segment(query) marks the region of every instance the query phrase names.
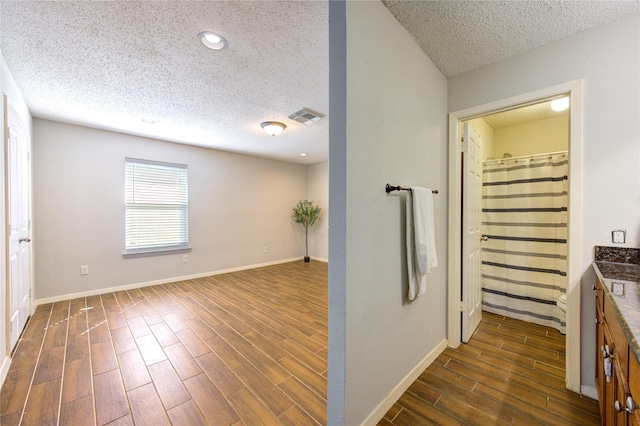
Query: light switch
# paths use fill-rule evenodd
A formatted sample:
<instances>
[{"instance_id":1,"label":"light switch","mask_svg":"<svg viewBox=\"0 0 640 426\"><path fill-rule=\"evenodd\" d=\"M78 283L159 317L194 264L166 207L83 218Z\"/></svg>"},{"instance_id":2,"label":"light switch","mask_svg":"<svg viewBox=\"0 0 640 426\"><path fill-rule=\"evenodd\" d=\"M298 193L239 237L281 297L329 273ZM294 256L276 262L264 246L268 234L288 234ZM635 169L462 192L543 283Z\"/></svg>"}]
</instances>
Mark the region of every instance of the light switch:
<instances>
[{"instance_id":1,"label":"light switch","mask_svg":"<svg viewBox=\"0 0 640 426\"><path fill-rule=\"evenodd\" d=\"M618 244L624 244L626 241L626 231L624 230L616 230L612 231L612 242Z\"/></svg>"}]
</instances>

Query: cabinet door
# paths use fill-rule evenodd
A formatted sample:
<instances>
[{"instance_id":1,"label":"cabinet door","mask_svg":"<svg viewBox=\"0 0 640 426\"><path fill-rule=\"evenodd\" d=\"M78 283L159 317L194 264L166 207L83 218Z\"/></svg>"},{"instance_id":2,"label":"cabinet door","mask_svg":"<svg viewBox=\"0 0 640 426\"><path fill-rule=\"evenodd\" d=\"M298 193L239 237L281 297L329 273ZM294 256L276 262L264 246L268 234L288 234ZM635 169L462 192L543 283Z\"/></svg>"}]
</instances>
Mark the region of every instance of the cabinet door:
<instances>
[{"instance_id":1,"label":"cabinet door","mask_svg":"<svg viewBox=\"0 0 640 426\"><path fill-rule=\"evenodd\" d=\"M625 377L619 363L614 359L614 371L615 381L614 386L615 390L614 401L612 401L613 409L615 413L615 426L628 426L628 413L626 409L626 400L629 395L629 388Z\"/></svg>"},{"instance_id":2,"label":"cabinet door","mask_svg":"<svg viewBox=\"0 0 640 426\"><path fill-rule=\"evenodd\" d=\"M640 406L640 364L633 353L629 353L629 379L630 395L635 406ZM629 425L640 426L640 408L634 408L632 413L629 417Z\"/></svg>"},{"instance_id":3,"label":"cabinet door","mask_svg":"<svg viewBox=\"0 0 640 426\"><path fill-rule=\"evenodd\" d=\"M601 306L596 306L596 317L597 321L596 328L596 358L597 362L595 379L599 400L600 415L601 419L605 420L605 414L604 409L606 405L605 387L606 383L606 379L604 369L605 357L603 352L605 344L605 327Z\"/></svg>"},{"instance_id":4,"label":"cabinet door","mask_svg":"<svg viewBox=\"0 0 640 426\"><path fill-rule=\"evenodd\" d=\"M601 408L604 412L600 419L604 422L601 424L608 426L612 426L616 424L616 413L614 406L616 391L616 375L614 369L615 362L611 356L607 358L612 362L611 369L612 374L608 377L604 374L603 397L601 403ZM610 351L612 350L612 339L606 324L603 326L605 347ZM603 355L603 365L605 365L606 357Z\"/></svg>"},{"instance_id":5,"label":"cabinet door","mask_svg":"<svg viewBox=\"0 0 640 426\"><path fill-rule=\"evenodd\" d=\"M611 341L615 343L610 343L610 348L612 349L614 356L622 370L621 375L626 378L628 374L629 349L626 337L617 319L611 303L606 297L604 303L605 308L603 312L608 329L611 335Z\"/></svg>"}]
</instances>

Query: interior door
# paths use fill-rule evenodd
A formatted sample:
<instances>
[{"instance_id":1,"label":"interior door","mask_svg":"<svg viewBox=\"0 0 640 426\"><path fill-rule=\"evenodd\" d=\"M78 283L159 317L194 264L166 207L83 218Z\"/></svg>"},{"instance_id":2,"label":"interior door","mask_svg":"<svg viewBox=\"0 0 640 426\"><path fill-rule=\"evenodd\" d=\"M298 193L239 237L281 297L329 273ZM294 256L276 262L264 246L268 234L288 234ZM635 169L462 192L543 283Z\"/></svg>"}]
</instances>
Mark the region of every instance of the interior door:
<instances>
[{"instance_id":1,"label":"interior door","mask_svg":"<svg viewBox=\"0 0 640 426\"><path fill-rule=\"evenodd\" d=\"M482 314L481 261L481 241L482 235L481 231L482 197L482 141L473 128L465 122L463 132L464 136L463 165L462 252L462 287L461 291L462 331L461 338L462 342L468 342L481 320Z\"/></svg>"},{"instance_id":2,"label":"interior door","mask_svg":"<svg viewBox=\"0 0 640 426\"><path fill-rule=\"evenodd\" d=\"M4 99L7 122L5 146L7 198L8 245L9 310L10 314L10 349L14 348L30 314L31 298L31 254L30 243L31 239L30 218L31 181L30 176L30 142L24 126L7 101L6 95Z\"/></svg>"}]
</instances>

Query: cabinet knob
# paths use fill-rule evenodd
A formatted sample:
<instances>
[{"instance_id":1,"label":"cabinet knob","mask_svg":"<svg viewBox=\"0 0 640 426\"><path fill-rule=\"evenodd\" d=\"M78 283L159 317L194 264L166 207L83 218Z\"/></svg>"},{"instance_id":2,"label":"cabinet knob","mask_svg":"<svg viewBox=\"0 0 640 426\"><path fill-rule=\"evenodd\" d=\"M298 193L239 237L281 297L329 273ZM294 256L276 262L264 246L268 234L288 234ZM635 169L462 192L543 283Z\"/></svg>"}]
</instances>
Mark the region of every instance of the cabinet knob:
<instances>
[{"instance_id":1,"label":"cabinet knob","mask_svg":"<svg viewBox=\"0 0 640 426\"><path fill-rule=\"evenodd\" d=\"M592 288L592 290L596 291L597 290L597 286L595 285L593 285Z\"/></svg>"},{"instance_id":2,"label":"cabinet knob","mask_svg":"<svg viewBox=\"0 0 640 426\"><path fill-rule=\"evenodd\" d=\"M595 320L596 325L597 324L604 324L604 321L599 321L597 317Z\"/></svg>"},{"instance_id":3,"label":"cabinet knob","mask_svg":"<svg viewBox=\"0 0 640 426\"><path fill-rule=\"evenodd\" d=\"M637 404L635 402L631 396L628 396L626 400L627 408L626 406L626 411L630 413L634 412L634 410L640 408L640 406Z\"/></svg>"},{"instance_id":4,"label":"cabinet knob","mask_svg":"<svg viewBox=\"0 0 640 426\"><path fill-rule=\"evenodd\" d=\"M616 400L614 404L614 408L616 412L620 412L625 411L624 407L621 405L623 404L619 402L621 401Z\"/></svg>"}]
</instances>

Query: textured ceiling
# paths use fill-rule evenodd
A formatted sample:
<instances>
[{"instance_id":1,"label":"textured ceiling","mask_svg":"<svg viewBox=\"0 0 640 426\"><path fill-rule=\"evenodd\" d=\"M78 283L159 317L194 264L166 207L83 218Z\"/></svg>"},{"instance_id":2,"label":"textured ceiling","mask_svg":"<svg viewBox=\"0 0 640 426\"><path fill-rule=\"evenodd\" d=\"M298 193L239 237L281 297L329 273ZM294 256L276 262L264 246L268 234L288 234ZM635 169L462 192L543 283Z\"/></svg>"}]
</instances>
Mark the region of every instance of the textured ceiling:
<instances>
[{"instance_id":1,"label":"textured ceiling","mask_svg":"<svg viewBox=\"0 0 640 426\"><path fill-rule=\"evenodd\" d=\"M237 2L167 1L26 1L1 1L1 47L10 69L22 91L34 116L204 146L303 163L312 163L328 160L328 118L306 126L286 117L304 107L328 115L328 3L318 1ZM216 31L228 40L228 48L221 51L208 50L196 37L203 30ZM270 119L284 122L288 128L278 137L267 136L259 124ZM302 151L310 154L305 159L298 156ZM144 123L143 118L154 120L155 124Z\"/></svg>"},{"instance_id":2,"label":"textured ceiling","mask_svg":"<svg viewBox=\"0 0 640 426\"><path fill-rule=\"evenodd\" d=\"M428 1L382 0L395 17L413 36L419 45L445 76L451 77L518 54L640 10L640 2L636 0L604 0L592 1L586 0L486 1Z\"/></svg>"},{"instance_id":3,"label":"textured ceiling","mask_svg":"<svg viewBox=\"0 0 640 426\"><path fill-rule=\"evenodd\" d=\"M545 119L555 117L561 115L569 115L569 109L561 112L556 112L551 109L551 101L543 102L523 107L500 112L482 117L493 129L498 129L524 123Z\"/></svg>"},{"instance_id":4,"label":"textured ceiling","mask_svg":"<svg viewBox=\"0 0 640 426\"><path fill-rule=\"evenodd\" d=\"M37 117L306 164L328 160L328 116L308 127L286 117L304 107L328 115L328 2L320 1L0 1L0 47L33 115ZM445 75L450 76L491 63L640 9L638 1L391 1L385 3ZM195 36L206 29L222 34L230 44L225 51L206 50ZM284 133L272 139L260 127L261 121L280 120L288 126ZM309 157L298 157L301 152L309 153ZM156 121L151 125L142 119Z\"/></svg>"}]
</instances>

